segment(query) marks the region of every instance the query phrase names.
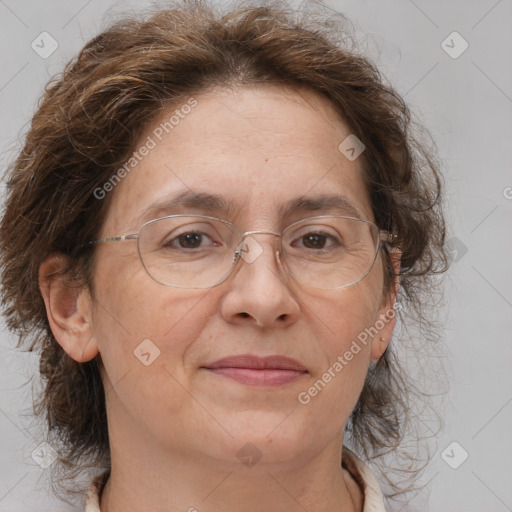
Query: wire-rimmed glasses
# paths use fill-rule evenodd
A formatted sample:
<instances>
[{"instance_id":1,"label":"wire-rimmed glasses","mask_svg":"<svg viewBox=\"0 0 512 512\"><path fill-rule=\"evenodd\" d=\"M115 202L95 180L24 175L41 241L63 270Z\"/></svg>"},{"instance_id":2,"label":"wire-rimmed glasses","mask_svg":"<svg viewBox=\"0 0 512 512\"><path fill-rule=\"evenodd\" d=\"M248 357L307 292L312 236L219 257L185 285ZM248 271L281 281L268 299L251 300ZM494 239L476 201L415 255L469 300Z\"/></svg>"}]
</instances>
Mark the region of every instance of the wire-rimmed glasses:
<instances>
[{"instance_id":1,"label":"wire-rimmed glasses","mask_svg":"<svg viewBox=\"0 0 512 512\"><path fill-rule=\"evenodd\" d=\"M241 259L251 264L263 251L263 247L252 235L259 234L274 235L279 238L279 245L276 251L277 260L291 277L298 282L309 287L324 289L341 289L357 284L371 271L381 247L394 241L397 236L378 228L373 222L352 217L323 215L300 220L292 223L280 233L269 231L249 231L244 233L230 222L210 216L179 214L151 220L142 225L137 233L91 241L92 245L136 239L141 262L149 276L157 282L167 286L190 289L215 287L225 281L231 274Z\"/></svg>"}]
</instances>

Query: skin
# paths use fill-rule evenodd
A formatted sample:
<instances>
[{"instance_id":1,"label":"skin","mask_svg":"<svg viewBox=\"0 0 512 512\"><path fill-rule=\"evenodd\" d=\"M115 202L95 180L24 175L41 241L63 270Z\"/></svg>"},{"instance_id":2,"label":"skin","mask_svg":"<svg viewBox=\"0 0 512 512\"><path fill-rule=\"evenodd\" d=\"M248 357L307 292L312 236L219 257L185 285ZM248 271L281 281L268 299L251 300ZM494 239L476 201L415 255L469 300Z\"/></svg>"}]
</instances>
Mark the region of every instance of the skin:
<instances>
[{"instance_id":1,"label":"skin","mask_svg":"<svg viewBox=\"0 0 512 512\"><path fill-rule=\"evenodd\" d=\"M112 474L101 497L101 512L186 511L214 512L275 510L323 512L336 510L354 512L363 510L363 493L347 471L340 467L344 428L360 394L371 359L378 359L387 347L395 322L391 319L308 405L299 404L297 394L308 389L350 346L360 333L373 324L394 305L394 292L383 296L383 268L380 254L371 272L359 284L342 290L322 290L303 287L285 275L276 260L272 235L255 235L264 252L252 263L243 262L224 283L208 290L166 288L149 277L139 261L135 240L97 245L94 281L95 301L86 287L77 293L49 274L64 263L63 255L51 255L40 268L40 284L53 334L64 350L77 361L87 361L100 354L106 396L112 463ZM214 89L195 97L199 104L116 186L100 238L137 232L142 223L137 218L148 205L182 190L220 193L237 204L228 220L243 230L280 230L299 218L280 219L275 207L295 197L336 191L348 197L368 221L374 219L362 172L362 158L350 162L337 147L352 132L326 99L309 90L246 86L238 90ZM249 353L264 356L280 353L300 361L309 370L301 379L277 388L254 388L201 369L202 365L230 355ZM146 367L133 354L143 339L149 339L160 349L160 356ZM236 454L248 442L261 452L261 459L251 468L241 463ZM142 144L161 120L140 138ZM300 218L329 213L317 210ZM168 119L174 109L169 109L160 119ZM186 211L208 215L208 211Z\"/></svg>"}]
</instances>

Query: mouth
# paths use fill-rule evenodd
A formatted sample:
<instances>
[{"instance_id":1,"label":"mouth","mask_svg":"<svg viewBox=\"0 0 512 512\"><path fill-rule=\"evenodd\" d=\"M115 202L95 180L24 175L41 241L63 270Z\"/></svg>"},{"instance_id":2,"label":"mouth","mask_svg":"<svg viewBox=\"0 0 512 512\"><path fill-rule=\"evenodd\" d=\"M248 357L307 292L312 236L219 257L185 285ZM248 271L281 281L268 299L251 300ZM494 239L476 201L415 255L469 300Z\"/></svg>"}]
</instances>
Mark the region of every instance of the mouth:
<instances>
[{"instance_id":1,"label":"mouth","mask_svg":"<svg viewBox=\"0 0 512 512\"><path fill-rule=\"evenodd\" d=\"M302 364L295 360L284 356L268 356L263 358L247 354L237 356L227 357L200 367L216 375L229 378L243 384L253 386L273 387L288 384L302 378L309 373Z\"/></svg>"}]
</instances>

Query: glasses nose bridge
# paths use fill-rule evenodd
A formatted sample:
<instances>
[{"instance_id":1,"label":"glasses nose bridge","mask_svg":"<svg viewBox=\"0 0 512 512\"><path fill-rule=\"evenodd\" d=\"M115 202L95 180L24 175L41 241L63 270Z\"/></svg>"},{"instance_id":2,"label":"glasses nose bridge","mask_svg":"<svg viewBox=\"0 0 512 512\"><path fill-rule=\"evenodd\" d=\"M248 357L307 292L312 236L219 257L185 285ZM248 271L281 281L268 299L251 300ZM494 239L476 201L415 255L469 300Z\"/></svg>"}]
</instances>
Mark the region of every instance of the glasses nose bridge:
<instances>
[{"instance_id":1,"label":"glasses nose bridge","mask_svg":"<svg viewBox=\"0 0 512 512\"><path fill-rule=\"evenodd\" d=\"M266 234L273 235L279 239L282 239L282 233L274 232L275 231L261 230L253 230L251 231L247 231L242 234L241 242L245 241L247 237L257 234ZM280 248L277 249L278 257L279 257Z\"/></svg>"},{"instance_id":2,"label":"glasses nose bridge","mask_svg":"<svg viewBox=\"0 0 512 512\"><path fill-rule=\"evenodd\" d=\"M253 230L242 233L238 248L234 252L240 256L245 252L244 247L246 247L244 244L247 238L257 234L263 234L272 235L278 238L278 239L282 239L282 234L274 231L264 230ZM275 248L275 246L271 249L275 250L275 254L277 257L278 263L281 263L280 257L281 247ZM243 258L250 262L252 262L252 258ZM259 242L255 242L259 245ZM261 252L264 249L260 249ZM237 257L235 254L235 260Z\"/></svg>"},{"instance_id":3,"label":"glasses nose bridge","mask_svg":"<svg viewBox=\"0 0 512 512\"><path fill-rule=\"evenodd\" d=\"M247 231L242 234L242 240L244 240L247 236L255 234L270 234L274 235L278 237L281 237L282 235L283 234L272 231L258 230L255 230L251 231Z\"/></svg>"}]
</instances>

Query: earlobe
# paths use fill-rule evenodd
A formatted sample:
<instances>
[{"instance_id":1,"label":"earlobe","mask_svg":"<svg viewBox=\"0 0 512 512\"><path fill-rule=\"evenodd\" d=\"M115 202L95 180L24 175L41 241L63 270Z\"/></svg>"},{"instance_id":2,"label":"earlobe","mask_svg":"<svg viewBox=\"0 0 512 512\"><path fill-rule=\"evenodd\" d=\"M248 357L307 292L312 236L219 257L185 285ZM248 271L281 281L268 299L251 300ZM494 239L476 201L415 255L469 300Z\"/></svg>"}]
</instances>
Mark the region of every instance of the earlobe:
<instances>
[{"instance_id":1,"label":"earlobe","mask_svg":"<svg viewBox=\"0 0 512 512\"><path fill-rule=\"evenodd\" d=\"M377 336L372 340L371 355L370 354L371 360L376 360L380 359L386 350L389 344L390 340L385 338L381 336Z\"/></svg>"},{"instance_id":2,"label":"earlobe","mask_svg":"<svg viewBox=\"0 0 512 512\"><path fill-rule=\"evenodd\" d=\"M62 272L69 260L66 255L59 253L53 253L39 266L39 287L45 303L46 311L50 327L57 341L68 355L78 362L85 362L94 358L98 353L97 343L93 335L91 311L91 298L88 290L85 286L81 287L74 286Z\"/></svg>"}]
</instances>

